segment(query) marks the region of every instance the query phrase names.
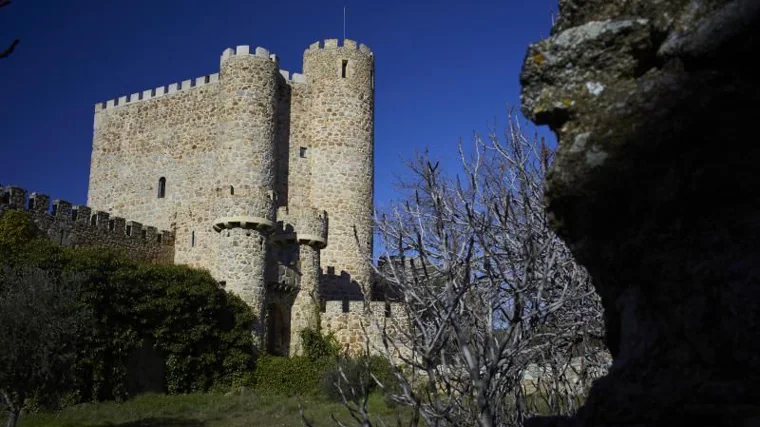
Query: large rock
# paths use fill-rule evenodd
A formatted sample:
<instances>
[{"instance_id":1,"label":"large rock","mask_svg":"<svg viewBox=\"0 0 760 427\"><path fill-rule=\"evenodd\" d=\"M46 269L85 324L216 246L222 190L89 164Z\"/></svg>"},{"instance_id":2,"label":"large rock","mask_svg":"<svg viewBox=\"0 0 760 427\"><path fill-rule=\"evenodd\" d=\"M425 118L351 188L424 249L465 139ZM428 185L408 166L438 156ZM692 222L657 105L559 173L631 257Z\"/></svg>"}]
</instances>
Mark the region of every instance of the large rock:
<instances>
[{"instance_id":1,"label":"large rock","mask_svg":"<svg viewBox=\"0 0 760 427\"><path fill-rule=\"evenodd\" d=\"M521 76L523 113L538 124L548 124L557 134L561 148L548 178L547 201L555 230L569 243L578 260L589 268L605 308L607 343L615 359L608 376L596 382L584 407L572 418L539 418L528 422L532 425L614 426L631 425L760 425L760 228L760 150L755 125L760 116L760 68L756 65L760 51L760 1L674 0L564 0L552 36L529 47Z\"/></svg>"}]
</instances>

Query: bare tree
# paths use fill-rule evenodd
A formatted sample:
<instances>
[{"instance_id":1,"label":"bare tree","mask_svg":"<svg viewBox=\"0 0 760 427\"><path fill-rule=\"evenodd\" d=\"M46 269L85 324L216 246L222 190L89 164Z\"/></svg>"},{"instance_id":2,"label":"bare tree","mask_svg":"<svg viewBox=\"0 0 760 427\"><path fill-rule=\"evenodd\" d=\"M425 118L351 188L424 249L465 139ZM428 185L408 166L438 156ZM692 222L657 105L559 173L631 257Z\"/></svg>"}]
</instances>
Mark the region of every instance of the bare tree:
<instances>
[{"instance_id":1,"label":"bare tree","mask_svg":"<svg viewBox=\"0 0 760 427\"><path fill-rule=\"evenodd\" d=\"M4 58L8 56L15 50L16 46L20 43L20 39L14 39L8 47L1 51L0 52L0 58ZM0 0L0 9L1 9L11 4L11 0Z\"/></svg>"},{"instance_id":2,"label":"bare tree","mask_svg":"<svg viewBox=\"0 0 760 427\"><path fill-rule=\"evenodd\" d=\"M27 398L53 397L61 390L66 388L65 383L74 354L73 345L76 341L82 319L73 281L67 279L57 280L41 270L28 267L13 269L6 267L0 269L0 396L7 409L7 427L15 427Z\"/></svg>"},{"instance_id":3,"label":"bare tree","mask_svg":"<svg viewBox=\"0 0 760 427\"><path fill-rule=\"evenodd\" d=\"M486 139L476 136L469 154L459 144L463 173L453 178L446 177L437 163L424 153L409 164L413 178L402 183L409 197L376 218L377 229L388 260L374 271L389 290L402 298L405 315L395 319L376 319L371 326L383 334L383 348L377 349L395 364L399 387L386 388L390 400L409 408L408 425L451 426L477 425L482 427L520 425L525 418L538 412L569 413L576 409L590 381L604 372L608 363L601 346L602 328L601 307L586 270L575 262L569 250L550 228L543 202L545 174L554 154L538 137L526 138L514 113L510 111L504 139L492 130ZM367 412L355 398L353 414ZM372 425L368 415L359 422L364 426Z\"/></svg>"}]
</instances>

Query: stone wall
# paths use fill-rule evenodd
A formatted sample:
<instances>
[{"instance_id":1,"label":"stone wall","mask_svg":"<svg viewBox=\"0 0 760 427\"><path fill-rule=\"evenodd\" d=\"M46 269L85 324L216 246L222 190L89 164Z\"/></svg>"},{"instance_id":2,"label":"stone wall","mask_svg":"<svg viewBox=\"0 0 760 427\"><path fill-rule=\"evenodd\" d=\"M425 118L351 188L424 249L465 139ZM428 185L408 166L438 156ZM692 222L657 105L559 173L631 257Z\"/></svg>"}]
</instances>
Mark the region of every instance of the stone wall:
<instances>
[{"instance_id":1,"label":"stone wall","mask_svg":"<svg viewBox=\"0 0 760 427\"><path fill-rule=\"evenodd\" d=\"M131 258L145 261L170 264L174 259L174 235L168 231L159 231L154 227L110 215L106 212L93 210L86 206L73 206L68 201L54 200L51 205L49 196L39 193L33 193L27 197L27 190L17 187L10 186L4 188L0 186L0 217L6 211L12 209L25 211L29 213L37 226L49 239L66 247L89 246L103 247L120 252Z\"/></svg>"},{"instance_id":2,"label":"stone wall","mask_svg":"<svg viewBox=\"0 0 760 427\"><path fill-rule=\"evenodd\" d=\"M219 78L214 74L125 97L96 105L93 144L88 197L88 205L100 210L172 230L176 233L176 263L209 269L214 263L217 239L212 229L214 216L213 205L217 184L211 171L216 171L216 155ZM165 197L158 198L158 181L163 177L166 181Z\"/></svg>"},{"instance_id":3,"label":"stone wall","mask_svg":"<svg viewBox=\"0 0 760 427\"><path fill-rule=\"evenodd\" d=\"M366 352L366 342L365 335L369 340L370 352L383 352L382 331L383 326L388 328L389 336L395 336L394 331L403 326L405 315L403 308L400 304L381 301L373 301L366 303L362 301L330 300L323 302L320 317L320 323L323 330L333 332L343 350L354 355Z\"/></svg>"}]
</instances>

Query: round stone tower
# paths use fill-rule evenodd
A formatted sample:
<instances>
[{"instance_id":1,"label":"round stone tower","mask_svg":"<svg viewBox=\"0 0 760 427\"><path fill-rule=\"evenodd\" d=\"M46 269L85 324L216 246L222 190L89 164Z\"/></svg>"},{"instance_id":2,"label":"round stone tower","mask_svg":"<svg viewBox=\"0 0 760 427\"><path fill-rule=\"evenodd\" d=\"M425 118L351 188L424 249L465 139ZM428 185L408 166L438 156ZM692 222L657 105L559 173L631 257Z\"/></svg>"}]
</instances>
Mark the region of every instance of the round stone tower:
<instances>
[{"instance_id":1,"label":"round stone tower","mask_svg":"<svg viewBox=\"0 0 760 427\"><path fill-rule=\"evenodd\" d=\"M340 47L337 40L332 39L312 44L305 52L303 69L310 87L307 130L311 148L311 201L314 208L327 211L330 221L328 237L329 243L321 252L322 268L334 267L336 275L341 277L341 287L347 284L356 285L367 294L371 273L371 269L366 257L372 254L373 169L374 119L374 57L369 48L346 39Z\"/></svg>"},{"instance_id":2,"label":"round stone tower","mask_svg":"<svg viewBox=\"0 0 760 427\"><path fill-rule=\"evenodd\" d=\"M257 349L262 345L265 298L266 271L265 264L269 236L275 225L275 115L278 69L277 58L261 47L250 53L249 46L238 46L235 50L227 49L221 57L217 144L216 203L217 213L213 228L220 234L217 252L216 275L218 280L226 282L226 288L241 297L253 310L257 320L252 329Z\"/></svg>"}]
</instances>

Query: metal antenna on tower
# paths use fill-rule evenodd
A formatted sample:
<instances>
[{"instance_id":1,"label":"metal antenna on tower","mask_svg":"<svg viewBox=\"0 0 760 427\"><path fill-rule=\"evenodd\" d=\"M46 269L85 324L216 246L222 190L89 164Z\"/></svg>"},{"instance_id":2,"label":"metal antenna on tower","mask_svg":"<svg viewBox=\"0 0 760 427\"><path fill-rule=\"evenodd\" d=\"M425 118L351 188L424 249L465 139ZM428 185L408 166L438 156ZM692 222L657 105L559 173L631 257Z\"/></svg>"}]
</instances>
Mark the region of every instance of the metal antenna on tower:
<instances>
[{"instance_id":1,"label":"metal antenna on tower","mask_svg":"<svg viewBox=\"0 0 760 427\"><path fill-rule=\"evenodd\" d=\"M343 12L343 38L345 41L346 37L346 8L344 5Z\"/></svg>"}]
</instances>

